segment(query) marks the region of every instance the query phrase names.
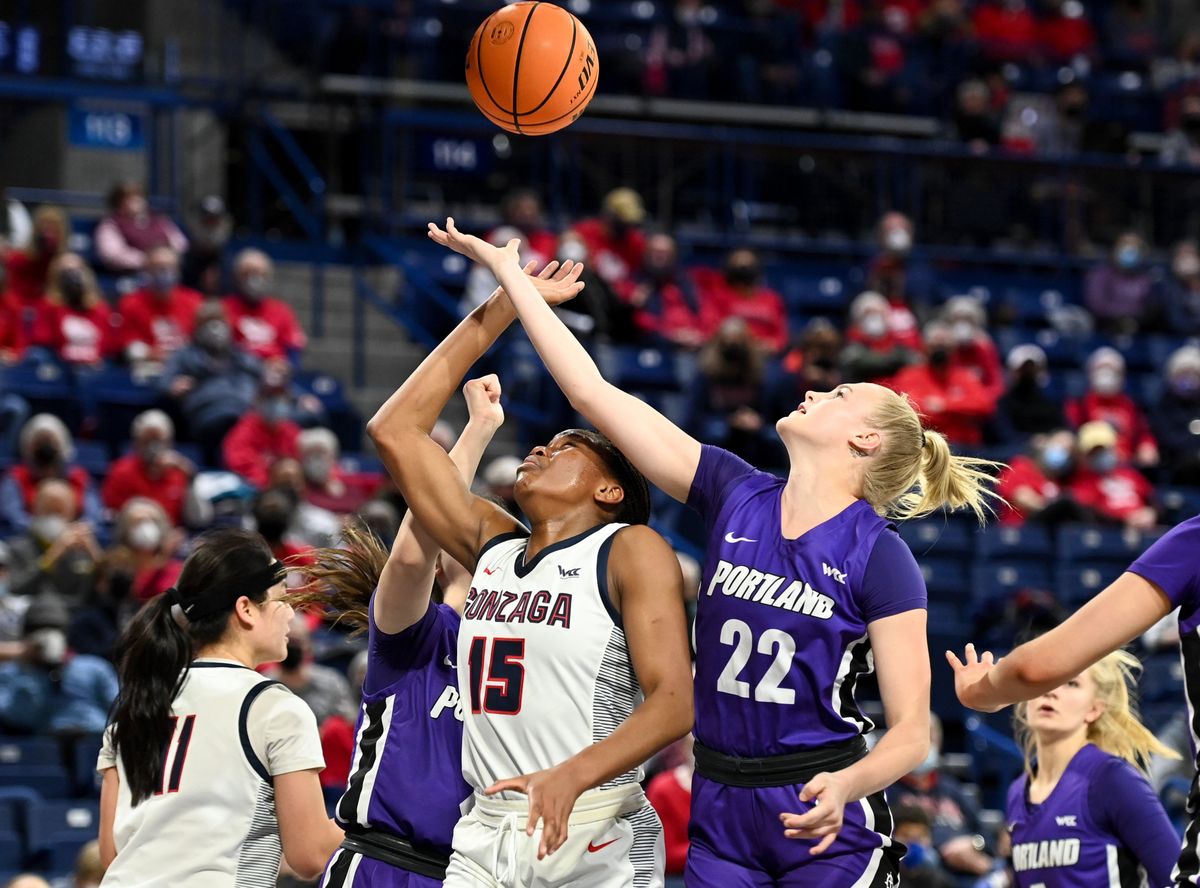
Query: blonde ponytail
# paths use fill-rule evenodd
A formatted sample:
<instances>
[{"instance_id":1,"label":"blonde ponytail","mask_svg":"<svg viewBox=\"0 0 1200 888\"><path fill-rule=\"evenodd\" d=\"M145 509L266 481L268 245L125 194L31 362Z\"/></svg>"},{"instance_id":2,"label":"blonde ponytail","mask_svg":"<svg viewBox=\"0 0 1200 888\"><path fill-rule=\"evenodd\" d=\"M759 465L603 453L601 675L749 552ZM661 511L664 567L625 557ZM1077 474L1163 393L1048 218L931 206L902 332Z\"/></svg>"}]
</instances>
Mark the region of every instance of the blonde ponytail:
<instances>
[{"instance_id":1,"label":"blonde ponytail","mask_svg":"<svg viewBox=\"0 0 1200 888\"><path fill-rule=\"evenodd\" d=\"M1001 499L991 486L995 480L993 474L1004 466L993 461L953 454L946 438L940 432L923 428L918 414L906 395L890 392L870 421L882 434L882 444L863 480L863 496L882 516L895 520L919 518L945 507L952 509L970 508L983 524L991 510L992 501Z\"/></svg>"},{"instance_id":2,"label":"blonde ponytail","mask_svg":"<svg viewBox=\"0 0 1200 888\"><path fill-rule=\"evenodd\" d=\"M341 622L353 627L359 632L367 630L369 605L390 553L373 533L359 525L349 525L343 533L343 548L322 548L307 552L289 565L289 569L306 577L306 584L287 594L283 599L296 609L316 609L336 622Z\"/></svg>"},{"instance_id":3,"label":"blonde ponytail","mask_svg":"<svg viewBox=\"0 0 1200 888\"><path fill-rule=\"evenodd\" d=\"M1086 672L1095 685L1096 700L1104 705L1100 716L1088 726L1087 740L1102 750L1125 760L1144 772L1152 754L1179 760L1180 755L1157 739L1141 722L1130 689L1136 687L1136 677L1142 667L1137 658L1126 650L1117 650L1092 665ZM1025 754L1026 770L1030 773L1037 740L1027 721L1028 705L1027 701L1016 708L1015 717L1017 738Z\"/></svg>"}]
</instances>

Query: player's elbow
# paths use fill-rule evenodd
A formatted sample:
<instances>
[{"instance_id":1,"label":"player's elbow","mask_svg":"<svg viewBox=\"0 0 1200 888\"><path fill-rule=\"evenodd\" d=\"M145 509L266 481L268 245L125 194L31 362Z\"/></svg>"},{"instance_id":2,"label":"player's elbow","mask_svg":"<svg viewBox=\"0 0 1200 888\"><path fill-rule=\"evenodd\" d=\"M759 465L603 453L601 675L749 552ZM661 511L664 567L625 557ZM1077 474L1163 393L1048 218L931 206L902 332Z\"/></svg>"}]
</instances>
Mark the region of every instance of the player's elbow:
<instances>
[{"instance_id":1,"label":"player's elbow","mask_svg":"<svg viewBox=\"0 0 1200 888\"><path fill-rule=\"evenodd\" d=\"M672 685L668 687L659 687L656 692L662 707L661 717L658 722L662 729L665 743L674 742L687 734L692 730L694 722L694 713L692 688Z\"/></svg>"},{"instance_id":2,"label":"player's elbow","mask_svg":"<svg viewBox=\"0 0 1200 888\"><path fill-rule=\"evenodd\" d=\"M1072 676L1060 674L1061 670L1046 658L1024 656L1022 652L1018 651L1010 655L1012 662L1010 666L1018 683L1024 687L1057 686Z\"/></svg>"},{"instance_id":3,"label":"player's elbow","mask_svg":"<svg viewBox=\"0 0 1200 888\"><path fill-rule=\"evenodd\" d=\"M306 851L298 851L292 854L285 855L288 865L299 879L306 882L311 882L321 875L328 861L327 857L321 857L311 849Z\"/></svg>"}]
</instances>

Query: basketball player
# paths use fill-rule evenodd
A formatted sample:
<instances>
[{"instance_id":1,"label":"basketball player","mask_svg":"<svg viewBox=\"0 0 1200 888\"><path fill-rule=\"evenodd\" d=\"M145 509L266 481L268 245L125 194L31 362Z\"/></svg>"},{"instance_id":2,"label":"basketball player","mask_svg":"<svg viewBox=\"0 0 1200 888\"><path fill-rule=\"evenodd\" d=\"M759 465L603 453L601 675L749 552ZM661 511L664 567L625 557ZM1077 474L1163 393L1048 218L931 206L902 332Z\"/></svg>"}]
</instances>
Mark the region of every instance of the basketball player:
<instances>
[{"instance_id":1,"label":"basketball player","mask_svg":"<svg viewBox=\"0 0 1200 888\"><path fill-rule=\"evenodd\" d=\"M702 512L710 538L695 625L695 775L686 880L692 885L884 885L897 882L902 846L895 845L882 790L923 760L929 743L929 667L925 631L926 590L916 562L887 519L918 516L946 505L984 511L983 463L952 455L942 435L925 430L907 399L877 385L846 385L827 393L812 393L776 426L792 461L787 482L756 470L731 454L696 441L650 407L606 382L586 352L520 277L514 242L501 249L458 232L450 219L445 232L430 224L431 238L489 267L507 290L526 332L570 402L665 492ZM855 684L875 669L890 730L868 755L862 737L874 727L855 705Z\"/></svg>"},{"instance_id":2,"label":"basketball player","mask_svg":"<svg viewBox=\"0 0 1200 888\"><path fill-rule=\"evenodd\" d=\"M347 836L326 869L321 888L369 888L433 888L442 884L450 853L452 831L472 793L462 777L462 712L454 660L462 610L471 576L446 558L442 576L443 604L432 604L430 596L439 549L408 511L389 554L371 533L348 529L344 548L316 550L301 569L315 581L290 600L299 605L316 604L351 625L364 624L368 631L368 659L349 786L336 807L336 818ZM480 379L471 381L463 388L471 418L449 456L469 485L490 439L505 417L499 403L490 399Z\"/></svg>"},{"instance_id":3,"label":"basketball player","mask_svg":"<svg viewBox=\"0 0 1200 888\"><path fill-rule=\"evenodd\" d=\"M1007 815L1012 841L1012 864L1018 888L1091 888L1102 885L1118 888L1167 885L1179 840L1156 794L1139 769L1153 752L1178 759L1177 754L1156 739L1131 710L1129 684L1140 664L1129 652L1115 651L1059 687L1016 707L1017 735L1025 751L1026 774L1015 780L1008 794Z\"/></svg>"},{"instance_id":4,"label":"basketball player","mask_svg":"<svg viewBox=\"0 0 1200 888\"><path fill-rule=\"evenodd\" d=\"M967 645L962 662L949 650L945 656L955 672L956 691L963 705L982 711L996 711L1010 704L1034 698L1079 674L1102 657L1128 643L1178 606L1181 655L1189 713L1200 709L1200 557L1200 516L1193 517L1171 529L1145 552L1121 576L1053 630L1021 646L997 663L989 651L978 657L973 645ZM1171 881L1177 886L1200 884L1200 783L1194 777L1188 800L1189 821ZM1194 750L1200 742L1200 724L1194 716L1191 723Z\"/></svg>"},{"instance_id":5,"label":"basketball player","mask_svg":"<svg viewBox=\"0 0 1200 888\"><path fill-rule=\"evenodd\" d=\"M459 381L515 318L508 296L499 292L474 311L434 350L373 418L367 429L415 516L444 551L475 573L460 629L456 661L464 715L463 774L475 791L474 806L455 828L446 886L662 886L664 859L661 825L638 785L640 764L691 728L690 672L680 571L673 550L647 526L649 499L645 481L604 437L589 431L567 430L532 451L518 470L514 491L517 503L532 525L529 530L488 500L473 496L444 451L429 438L430 430ZM539 296L555 303L575 294L578 271L566 265L558 287ZM493 401L501 394L494 376L483 381ZM538 290L521 273L519 285Z\"/></svg>"},{"instance_id":6,"label":"basketball player","mask_svg":"<svg viewBox=\"0 0 1200 888\"><path fill-rule=\"evenodd\" d=\"M121 687L97 766L102 774L100 843L108 867L102 885L208 888L275 886L282 850L293 870L304 879L317 876L343 836L327 817L318 778L324 764L315 718L306 704L281 685L256 673L256 667L284 659L292 608L278 598L284 593L284 571L259 535L230 528L203 535L185 563L176 587L147 603L127 628L118 647Z\"/></svg>"}]
</instances>

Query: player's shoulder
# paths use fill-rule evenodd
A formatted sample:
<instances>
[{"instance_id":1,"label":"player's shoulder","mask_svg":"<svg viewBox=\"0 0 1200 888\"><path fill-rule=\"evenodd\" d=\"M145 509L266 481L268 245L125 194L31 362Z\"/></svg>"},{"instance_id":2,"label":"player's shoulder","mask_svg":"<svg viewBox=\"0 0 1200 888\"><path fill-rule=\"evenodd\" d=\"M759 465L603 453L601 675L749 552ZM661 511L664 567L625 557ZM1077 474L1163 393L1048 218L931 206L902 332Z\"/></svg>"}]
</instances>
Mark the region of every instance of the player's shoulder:
<instances>
[{"instance_id":1,"label":"player's shoulder","mask_svg":"<svg viewBox=\"0 0 1200 888\"><path fill-rule=\"evenodd\" d=\"M675 558L673 549L663 536L648 525L639 524L621 526L612 532L612 555L637 557L658 558L669 556Z\"/></svg>"}]
</instances>

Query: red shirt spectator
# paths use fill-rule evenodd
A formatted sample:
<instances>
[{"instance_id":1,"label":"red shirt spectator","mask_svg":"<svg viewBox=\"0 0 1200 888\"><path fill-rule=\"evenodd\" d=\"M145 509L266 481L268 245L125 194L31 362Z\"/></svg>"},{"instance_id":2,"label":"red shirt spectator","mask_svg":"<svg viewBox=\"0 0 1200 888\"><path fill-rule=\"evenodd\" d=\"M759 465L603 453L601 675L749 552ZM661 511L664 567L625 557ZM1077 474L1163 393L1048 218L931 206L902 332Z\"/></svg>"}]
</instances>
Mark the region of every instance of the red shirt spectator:
<instances>
[{"instance_id":1,"label":"red shirt spectator","mask_svg":"<svg viewBox=\"0 0 1200 888\"><path fill-rule=\"evenodd\" d=\"M707 341L714 331L719 313L715 306L705 304L698 290L687 279L680 282L668 281L651 285L645 282L629 282L618 288L619 297L634 308L634 323L640 334L649 339L664 339L681 346L695 348Z\"/></svg>"},{"instance_id":2,"label":"red shirt spectator","mask_svg":"<svg viewBox=\"0 0 1200 888\"><path fill-rule=\"evenodd\" d=\"M1119 466L1104 474L1098 473L1085 464L1078 468L1069 485L1069 490L1080 505L1093 509L1101 515L1115 521L1124 522L1136 513L1144 509L1151 504L1153 489L1148 480L1140 473L1127 466Z\"/></svg>"},{"instance_id":3,"label":"red shirt spectator","mask_svg":"<svg viewBox=\"0 0 1200 888\"><path fill-rule=\"evenodd\" d=\"M1099 420L1107 422L1117 431L1117 455L1122 462L1131 460L1144 448L1157 450L1157 444L1145 415L1130 397L1122 392L1105 396L1092 390L1081 397L1068 401L1064 409L1068 420L1074 427L1080 427L1088 422Z\"/></svg>"},{"instance_id":4,"label":"red shirt spectator","mask_svg":"<svg viewBox=\"0 0 1200 888\"><path fill-rule=\"evenodd\" d=\"M299 458L297 442L301 430L295 423L285 419L270 423L255 409L243 416L227 435L223 445L224 462L228 468L259 488L267 488L271 464L281 458Z\"/></svg>"},{"instance_id":5,"label":"red shirt spectator","mask_svg":"<svg viewBox=\"0 0 1200 888\"><path fill-rule=\"evenodd\" d=\"M44 339L40 343L54 350L64 362L76 365L96 365L120 352L120 338L113 324L112 313L106 302L88 307L51 306L44 314Z\"/></svg>"},{"instance_id":6,"label":"red shirt spectator","mask_svg":"<svg viewBox=\"0 0 1200 888\"><path fill-rule=\"evenodd\" d=\"M1007 3L990 2L980 4L975 11L973 22L978 41L989 58L1006 61L1028 61L1036 54L1038 47L1038 29L1036 20L1025 4L1016 5Z\"/></svg>"},{"instance_id":7,"label":"red shirt spectator","mask_svg":"<svg viewBox=\"0 0 1200 888\"><path fill-rule=\"evenodd\" d=\"M23 463L18 463L9 468L9 476L16 484L21 494L27 513L32 513L38 486L46 477L35 477L31 469ZM88 472L80 466L64 467L63 480L70 484L74 492L77 505L75 519L82 517L86 493L91 489L92 483Z\"/></svg>"},{"instance_id":8,"label":"red shirt spectator","mask_svg":"<svg viewBox=\"0 0 1200 888\"><path fill-rule=\"evenodd\" d=\"M998 349L988 336L983 335L966 344L957 346L951 353L951 366L958 367L974 374L991 396L997 400L1003 395L1006 389L1006 383Z\"/></svg>"},{"instance_id":9,"label":"red shirt spectator","mask_svg":"<svg viewBox=\"0 0 1200 888\"><path fill-rule=\"evenodd\" d=\"M627 280L641 269L647 238L639 228L646 216L640 196L630 188L618 188L606 195L601 216L579 222L572 228L588 247L589 262L593 271L613 286Z\"/></svg>"},{"instance_id":10,"label":"red shirt spectator","mask_svg":"<svg viewBox=\"0 0 1200 888\"><path fill-rule=\"evenodd\" d=\"M131 498L137 496L148 498L160 504L166 512L172 523L176 525L181 523L183 508L190 482L190 475L177 465L167 464L153 474L139 453L131 453L112 462L102 487L102 498L106 507L117 511Z\"/></svg>"},{"instance_id":11,"label":"red shirt spectator","mask_svg":"<svg viewBox=\"0 0 1200 888\"><path fill-rule=\"evenodd\" d=\"M281 300L271 297L265 297L254 303L240 296L231 295L224 298L223 302L236 343L260 359L288 359L291 353L303 349L307 343L307 339L290 306Z\"/></svg>"},{"instance_id":12,"label":"red shirt spectator","mask_svg":"<svg viewBox=\"0 0 1200 888\"><path fill-rule=\"evenodd\" d=\"M1023 488L1029 488L1048 502L1060 496L1062 489L1056 481L1048 477L1034 459L1024 455L1017 455L1010 460L1006 468L1000 473L997 483L997 491L1004 500L1000 508L999 520L1001 524L1012 526L1022 525L1027 517L1016 507L1017 491Z\"/></svg>"},{"instance_id":13,"label":"red shirt spectator","mask_svg":"<svg viewBox=\"0 0 1200 888\"><path fill-rule=\"evenodd\" d=\"M137 343L143 343L149 350L149 357L161 361L177 350L189 344L194 330L196 313L203 301L203 296L195 290L181 286L174 286L163 296L145 287L121 298L118 308L121 324L119 333L122 351Z\"/></svg>"},{"instance_id":14,"label":"red shirt spectator","mask_svg":"<svg viewBox=\"0 0 1200 888\"><path fill-rule=\"evenodd\" d=\"M47 275L50 264L53 260L54 256L41 256L21 251L11 251L5 259L9 289L21 304L31 304L40 301L46 288Z\"/></svg>"},{"instance_id":15,"label":"red shirt spectator","mask_svg":"<svg viewBox=\"0 0 1200 888\"><path fill-rule=\"evenodd\" d=\"M336 714L327 718L320 727L320 739L326 766L319 776L321 787L331 789L338 789L347 787L355 744L355 734L354 725L343 716Z\"/></svg>"},{"instance_id":16,"label":"red shirt spectator","mask_svg":"<svg viewBox=\"0 0 1200 888\"><path fill-rule=\"evenodd\" d=\"M646 797L659 816L662 823L666 853L666 875L676 875L684 873L689 845L688 830L692 792L692 768L685 764L660 773L651 780L646 791Z\"/></svg>"},{"instance_id":17,"label":"red shirt spectator","mask_svg":"<svg viewBox=\"0 0 1200 888\"><path fill-rule=\"evenodd\" d=\"M927 363L903 368L891 380L890 387L899 392L908 394L920 412L927 416L932 427L943 433L951 442L958 445L977 446L983 443L982 427L985 420L995 412L996 400L971 371L952 366L939 370Z\"/></svg>"},{"instance_id":18,"label":"red shirt spectator","mask_svg":"<svg viewBox=\"0 0 1200 888\"><path fill-rule=\"evenodd\" d=\"M1060 63L1067 62L1078 56L1089 56L1094 53L1096 46L1096 33L1085 15L1068 16L1061 13L1044 18L1038 25L1038 41L1046 55L1051 61Z\"/></svg>"},{"instance_id":19,"label":"red shirt spectator","mask_svg":"<svg viewBox=\"0 0 1200 888\"><path fill-rule=\"evenodd\" d=\"M757 258L751 250L736 250L728 257L723 274L709 268L698 268L692 273L702 294L702 300L718 307L719 321L729 317L738 317L744 321L753 339L761 346L773 353L777 353L785 347L788 341L786 310L781 296L776 291L761 283L761 272Z\"/></svg>"},{"instance_id":20,"label":"red shirt spectator","mask_svg":"<svg viewBox=\"0 0 1200 888\"><path fill-rule=\"evenodd\" d=\"M26 337L21 321L21 310L19 305L11 295L5 293L0 296L0 363L12 363L20 360L23 355L26 344Z\"/></svg>"}]
</instances>

